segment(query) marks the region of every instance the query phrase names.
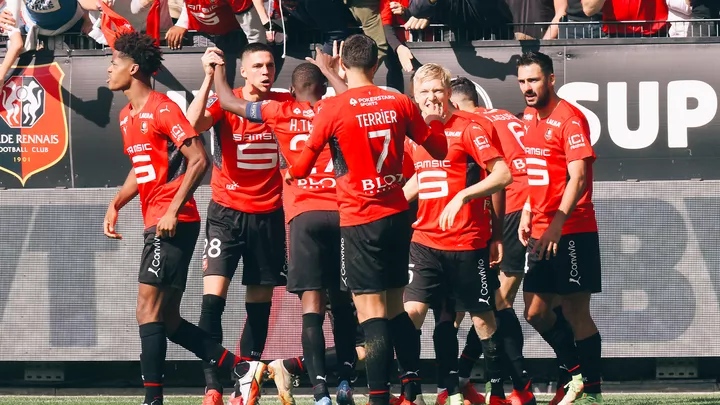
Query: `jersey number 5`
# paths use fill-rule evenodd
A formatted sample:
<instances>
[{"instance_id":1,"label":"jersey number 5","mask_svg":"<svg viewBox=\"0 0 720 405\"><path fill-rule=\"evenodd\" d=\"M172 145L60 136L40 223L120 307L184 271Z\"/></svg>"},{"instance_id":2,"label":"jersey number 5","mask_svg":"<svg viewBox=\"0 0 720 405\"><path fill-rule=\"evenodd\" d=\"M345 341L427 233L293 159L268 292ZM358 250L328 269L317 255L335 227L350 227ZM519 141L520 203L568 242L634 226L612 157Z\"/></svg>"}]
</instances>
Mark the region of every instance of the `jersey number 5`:
<instances>
[{"instance_id":1,"label":"jersey number 5","mask_svg":"<svg viewBox=\"0 0 720 405\"><path fill-rule=\"evenodd\" d=\"M382 168L383 164L386 159L388 155L391 138L392 135L391 130L388 129L384 130L372 131L368 133L368 139L379 138L384 138L383 143L383 148L376 161L376 169L377 173L381 173Z\"/></svg>"},{"instance_id":2,"label":"jersey number 5","mask_svg":"<svg viewBox=\"0 0 720 405\"><path fill-rule=\"evenodd\" d=\"M136 176L136 180L137 184L141 184L146 183L152 181L156 179L156 173L151 163L146 165L138 166L134 166L133 169ZM133 163L140 163L151 162L151 157L148 155L136 155L131 158Z\"/></svg>"},{"instance_id":3,"label":"jersey number 5","mask_svg":"<svg viewBox=\"0 0 720 405\"><path fill-rule=\"evenodd\" d=\"M273 142L271 143L252 143L238 144L237 155L237 167L241 169L254 170L264 170L273 169L278 164L278 159L277 144ZM266 153L246 153L251 150L256 151L261 150ZM251 163L248 161L266 161L262 163Z\"/></svg>"},{"instance_id":4,"label":"jersey number 5","mask_svg":"<svg viewBox=\"0 0 720 405\"><path fill-rule=\"evenodd\" d=\"M423 200L447 197L449 193L449 189L447 180L438 180L441 179L447 179L447 172L439 170L434 171L425 171L417 173L418 189L419 193L418 198ZM434 178L430 181L424 181L428 178ZM433 191L426 191L431 190Z\"/></svg>"},{"instance_id":5,"label":"jersey number 5","mask_svg":"<svg viewBox=\"0 0 720 405\"><path fill-rule=\"evenodd\" d=\"M527 168L528 184L531 186L543 186L549 184L549 176L547 168L547 164L546 160L537 158L531 158L526 158Z\"/></svg>"}]
</instances>

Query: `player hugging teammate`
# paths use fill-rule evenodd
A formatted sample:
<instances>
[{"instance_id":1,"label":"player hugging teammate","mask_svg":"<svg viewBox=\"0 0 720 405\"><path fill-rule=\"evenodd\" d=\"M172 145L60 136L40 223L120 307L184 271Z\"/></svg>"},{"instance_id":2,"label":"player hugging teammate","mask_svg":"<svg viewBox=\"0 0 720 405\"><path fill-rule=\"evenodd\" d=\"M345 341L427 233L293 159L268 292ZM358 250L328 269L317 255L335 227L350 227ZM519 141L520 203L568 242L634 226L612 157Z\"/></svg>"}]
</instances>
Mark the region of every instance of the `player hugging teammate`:
<instances>
[{"instance_id":1,"label":"player hugging teammate","mask_svg":"<svg viewBox=\"0 0 720 405\"><path fill-rule=\"evenodd\" d=\"M378 46L366 35L352 35L334 56L321 53L293 71L291 93L274 93L275 63L270 49L261 44L247 45L240 58L244 87L232 90L227 82L223 52L211 47L202 57L205 79L185 118L177 105L151 88L150 78L160 67L163 57L151 37L133 32L117 38L109 72L108 88L124 92L130 102L119 115L123 141L133 166L123 187L109 206L104 225L107 237L121 239L115 228L119 209L139 194L145 223L145 245L139 277L137 317L142 346L141 361L147 405L161 405L167 338L195 353L204 363L207 389L203 405L223 405L223 389L217 369L235 373L237 380L229 404L257 405L265 379L274 377L283 405L293 405L292 376L308 372L317 405L332 405L326 379L329 368L338 374L337 404L354 405L352 386L358 354L365 354L370 405L408 405L424 403L420 386L420 329L429 308L435 313L434 343L439 369L439 404L486 403L468 380L473 364L483 353L489 376L489 404L533 405L535 400L523 366L521 326L511 307L524 275L525 318L554 349L567 381L552 404L600 405L600 336L589 312L590 296L601 289L598 233L592 201L592 151L587 121L581 112L555 94L551 59L540 53L523 54L518 64L518 79L528 107L521 123L508 111L479 109L477 95L468 79L451 80L450 72L435 63L422 66L413 77L413 99L373 85L378 59ZM285 285L302 300L302 358L260 362L265 345L274 286ZM199 328L182 319L178 313L192 254L200 229L200 217L192 195L212 162L213 169L203 254L204 290ZM230 281L242 257L247 313L238 357L222 347L222 317ZM473 322L462 357L458 358L457 326L467 311ZM326 352L322 325L328 303L332 313L335 349ZM397 357L402 396L390 396L390 368ZM198 134L213 127L214 156L208 158ZM285 224L290 227L288 271L285 275ZM418 199L418 219L411 224L408 202ZM510 376L514 390L506 399L503 389L503 379ZM339 95L323 99L328 81Z\"/></svg>"}]
</instances>

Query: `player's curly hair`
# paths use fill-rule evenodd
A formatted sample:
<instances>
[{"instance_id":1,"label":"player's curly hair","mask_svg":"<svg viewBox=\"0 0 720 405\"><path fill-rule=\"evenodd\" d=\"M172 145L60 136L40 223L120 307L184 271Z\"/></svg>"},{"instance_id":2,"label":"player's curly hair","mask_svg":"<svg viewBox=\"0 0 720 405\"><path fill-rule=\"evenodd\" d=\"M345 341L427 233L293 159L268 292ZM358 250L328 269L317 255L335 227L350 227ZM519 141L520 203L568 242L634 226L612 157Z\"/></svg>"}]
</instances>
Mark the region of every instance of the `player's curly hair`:
<instances>
[{"instance_id":1,"label":"player's curly hair","mask_svg":"<svg viewBox=\"0 0 720 405\"><path fill-rule=\"evenodd\" d=\"M155 74L162 67L163 57L162 51L156 43L154 38L146 34L133 31L119 35L115 41L114 46L115 50L132 59L139 67L140 72L148 76Z\"/></svg>"}]
</instances>

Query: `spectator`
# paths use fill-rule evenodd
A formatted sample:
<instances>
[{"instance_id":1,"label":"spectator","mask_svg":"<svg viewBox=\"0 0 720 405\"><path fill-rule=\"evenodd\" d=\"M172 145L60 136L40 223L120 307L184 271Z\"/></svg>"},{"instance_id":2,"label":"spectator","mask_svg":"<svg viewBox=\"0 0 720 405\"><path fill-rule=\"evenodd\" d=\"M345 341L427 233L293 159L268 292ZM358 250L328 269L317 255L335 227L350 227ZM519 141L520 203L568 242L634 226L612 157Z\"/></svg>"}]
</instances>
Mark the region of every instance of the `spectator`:
<instances>
[{"instance_id":1,"label":"spectator","mask_svg":"<svg viewBox=\"0 0 720 405\"><path fill-rule=\"evenodd\" d=\"M402 67L406 72L410 72L414 69L413 65L414 57L411 51L405 44L408 38L405 28L397 28L405 25L407 22L401 13L395 14L392 10L390 0L381 0L381 15L385 36L390 49L398 59ZM395 8L407 9L408 0L401 0L401 3L395 2Z\"/></svg>"},{"instance_id":2,"label":"spectator","mask_svg":"<svg viewBox=\"0 0 720 405\"><path fill-rule=\"evenodd\" d=\"M19 3L14 11L5 6L0 14L0 26L3 32L8 33L9 41L5 57L0 67L0 72L3 82L8 71L23 52L37 49L40 45L39 36L51 37L67 33L88 33L93 29L93 24L88 14L90 10L98 11L98 4L96 0L58 0L49 9L45 3L31 0L17 0ZM3 3L15 5L15 2L9 3Z\"/></svg>"},{"instance_id":3,"label":"spectator","mask_svg":"<svg viewBox=\"0 0 720 405\"><path fill-rule=\"evenodd\" d=\"M606 0L602 9L604 25L603 31L607 33L612 37L666 36L670 25L667 21L668 17L668 7L665 0ZM621 23L624 21L655 21L644 23Z\"/></svg>"},{"instance_id":4,"label":"spectator","mask_svg":"<svg viewBox=\"0 0 720 405\"><path fill-rule=\"evenodd\" d=\"M361 24L364 34L373 39L376 43L378 47L378 65L382 64L388 52L388 45L383 28L380 12L380 0L344 0L350 11L357 22Z\"/></svg>"},{"instance_id":5,"label":"spectator","mask_svg":"<svg viewBox=\"0 0 720 405\"><path fill-rule=\"evenodd\" d=\"M177 23L177 21L179 18L181 14L184 7L184 2L181 0L168 0L169 10L169 11L173 24Z\"/></svg>"},{"instance_id":6,"label":"spectator","mask_svg":"<svg viewBox=\"0 0 720 405\"><path fill-rule=\"evenodd\" d=\"M180 49L185 33L189 30L197 31L203 34L213 36L213 42L222 36L241 28L245 34L248 43L262 42L260 43L274 42L275 38L273 26L266 12L263 0L186 0L177 23L167 32L166 39L171 49ZM153 0L132 0L139 3L143 9L150 6Z\"/></svg>"},{"instance_id":7,"label":"spectator","mask_svg":"<svg viewBox=\"0 0 720 405\"><path fill-rule=\"evenodd\" d=\"M505 0L411 0L409 8L411 15L417 18L426 18L447 25L453 30L468 29L474 30L475 36L484 39L513 39L514 35L509 26L513 21L513 16Z\"/></svg>"},{"instance_id":8,"label":"spectator","mask_svg":"<svg viewBox=\"0 0 720 405\"><path fill-rule=\"evenodd\" d=\"M686 0L689 4L691 8L691 19L718 19L720 12L720 0ZM713 22L692 22L689 28L689 36L718 36L717 25Z\"/></svg>"},{"instance_id":9,"label":"spectator","mask_svg":"<svg viewBox=\"0 0 720 405\"><path fill-rule=\"evenodd\" d=\"M332 54L333 46L334 41L342 42L349 34L349 26L353 18L348 9L340 0L283 0L282 7L287 10L290 16L306 26L318 29L322 33L323 39L323 52L327 54Z\"/></svg>"},{"instance_id":10,"label":"spectator","mask_svg":"<svg viewBox=\"0 0 720 405\"><path fill-rule=\"evenodd\" d=\"M147 29L148 19L151 7L142 8L133 13L133 0L104 0L114 11L126 19L133 27L137 31L143 32ZM159 20L158 22L161 31L166 31L174 25L171 18L168 0L154 0L159 2L158 16Z\"/></svg>"},{"instance_id":11,"label":"spectator","mask_svg":"<svg viewBox=\"0 0 720 405\"><path fill-rule=\"evenodd\" d=\"M667 0L667 4L669 12L668 21L672 22L669 31L669 37L688 37L689 23L679 21L690 19L692 11L688 1L686 0Z\"/></svg>"},{"instance_id":12,"label":"spectator","mask_svg":"<svg viewBox=\"0 0 720 405\"><path fill-rule=\"evenodd\" d=\"M553 0L506 0L509 8L513 16L513 31L515 39L520 40L542 39L547 27L536 23L548 22L552 20L554 15L554 7Z\"/></svg>"},{"instance_id":13,"label":"spectator","mask_svg":"<svg viewBox=\"0 0 720 405\"><path fill-rule=\"evenodd\" d=\"M545 34L544 39L552 39L599 38L608 36L602 30L602 10L605 0L554 0L555 17L552 20L553 23L561 22L566 24L551 25L549 29Z\"/></svg>"}]
</instances>

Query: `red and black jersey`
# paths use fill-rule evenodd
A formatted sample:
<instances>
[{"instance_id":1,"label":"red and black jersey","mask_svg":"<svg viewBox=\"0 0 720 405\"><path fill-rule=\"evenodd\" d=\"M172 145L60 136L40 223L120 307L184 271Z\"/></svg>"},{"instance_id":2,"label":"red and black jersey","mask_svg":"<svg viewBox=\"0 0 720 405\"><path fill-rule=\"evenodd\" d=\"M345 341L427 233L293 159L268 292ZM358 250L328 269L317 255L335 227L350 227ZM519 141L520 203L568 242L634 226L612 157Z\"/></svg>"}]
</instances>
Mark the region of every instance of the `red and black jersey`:
<instances>
[{"instance_id":1,"label":"red and black jersey","mask_svg":"<svg viewBox=\"0 0 720 405\"><path fill-rule=\"evenodd\" d=\"M525 165L525 153L522 139L525 134L525 128L523 122L508 111L497 109L489 110L481 107L476 109L476 114L488 120L492 125L495 131L491 136L496 137L502 148L502 153L513 177L513 182L506 187L506 203L505 210L506 214L521 210L528 197L527 175ZM498 142L493 142L494 145Z\"/></svg>"},{"instance_id":2,"label":"red and black jersey","mask_svg":"<svg viewBox=\"0 0 720 405\"><path fill-rule=\"evenodd\" d=\"M491 234L490 219L484 207L484 199L480 198L471 201L464 205L455 218L455 222L451 228L444 231L439 227L439 218L444 209L457 193L482 180L488 162L502 157L501 153L490 143L489 135L480 125L454 113L445 124L445 134L448 144L448 154L443 161L433 159L425 149L418 145L413 154L418 184L418 210L417 219L413 226L415 230L412 241L439 250L473 250L486 247Z\"/></svg>"},{"instance_id":3,"label":"red and black jersey","mask_svg":"<svg viewBox=\"0 0 720 405\"><path fill-rule=\"evenodd\" d=\"M125 151L130 157L137 182L145 229L154 226L167 211L181 184L187 167L187 162L180 149L184 142L198 135L186 118L179 106L164 94L152 91L142 109L134 114L131 103L124 107L119 116ZM188 202L179 210L178 222L192 222L201 221L194 198L190 198Z\"/></svg>"},{"instance_id":4,"label":"red and black jersey","mask_svg":"<svg viewBox=\"0 0 720 405\"><path fill-rule=\"evenodd\" d=\"M265 124L252 122L222 109L215 94L208 99L206 110L212 115L215 135L213 139L213 171L211 181L212 199L222 206L246 213L266 213L274 211L282 207L281 195L282 189L282 181L278 165L279 157L277 143L271 129ZM289 93L278 93L272 92L269 99L283 101L292 99ZM234 89L234 95L243 98L242 89Z\"/></svg>"},{"instance_id":5,"label":"red and black jersey","mask_svg":"<svg viewBox=\"0 0 720 405\"><path fill-rule=\"evenodd\" d=\"M253 5L252 0L185 0L185 5L188 15L188 29L214 35L223 35L241 28L236 20L235 15L249 10Z\"/></svg>"},{"instance_id":6,"label":"red and black jersey","mask_svg":"<svg viewBox=\"0 0 720 405\"><path fill-rule=\"evenodd\" d=\"M313 128L313 119L317 111L321 111L324 101L318 102L314 107L308 102L288 101L280 102L271 100L267 101L249 103L247 107L247 118L253 122L263 122L274 132L280 148L280 168L283 172L298 159ZM329 146L325 146L317 160L310 176L304 179L297 179L289 185L285 185L283 193L285 215L288 222L298 215L308 211L334 211L338 210L336 187L336 181L334 177L333 164Z\"/></svg>"},{"instance_id":7,"label":"red and black jersey","mask_svg":"<svg viewBox=\"0 0 720 405\"><path fill-rule=\"evenodd\" d=\"M403 176L407 182L415 173L415 170L413 158L414 150L418 147L417 143L406 137L404 145L403 166Z\"/></svg>"},{"instance_id":8,"label":"red and black jersey","mask_svg":"<svg viewBox=\"0 0 720 405\"><path fill-rule=\"evenodd\" d=\"M305 146L311 153L302 155L312 159L324 150L324 145L329 142L335 163L334 168L337 181L338 200L341 226L350 226L364 224L407 210L408 205L401 187L404 183L403 170L403 159L405 136L409 136L419 144L424 143L430 132L416 105L405 95L394 93L372 85L351 89L326 102L313 121L313 131ZM310 160L299 159L291 169L291 173L305 173ZM439 134L441 128L434 128Z\"/></svg>"},{"instance_id":9,"label":"red and black jersey","mask_svg":"<svg viewBox=\"0 0 720 405\"><path fill-rule=\"evenodd\" d=\"M524 113L524 120L526 127L526 133L523 139L525 150L530 202L533 214L531 237L540 238L549 225L560 206L567 182L568 163L577 160L586 160L587 166L585 188L575 208L565 222L562 230L563 234L594 232L598 230L592 201L593 179L592 164L596 158L591 144L589 125L583 113L567 101L561 100L553 112L544 119L539 118L536 108L527 107Z\"/></svg>"}]
</instances>

